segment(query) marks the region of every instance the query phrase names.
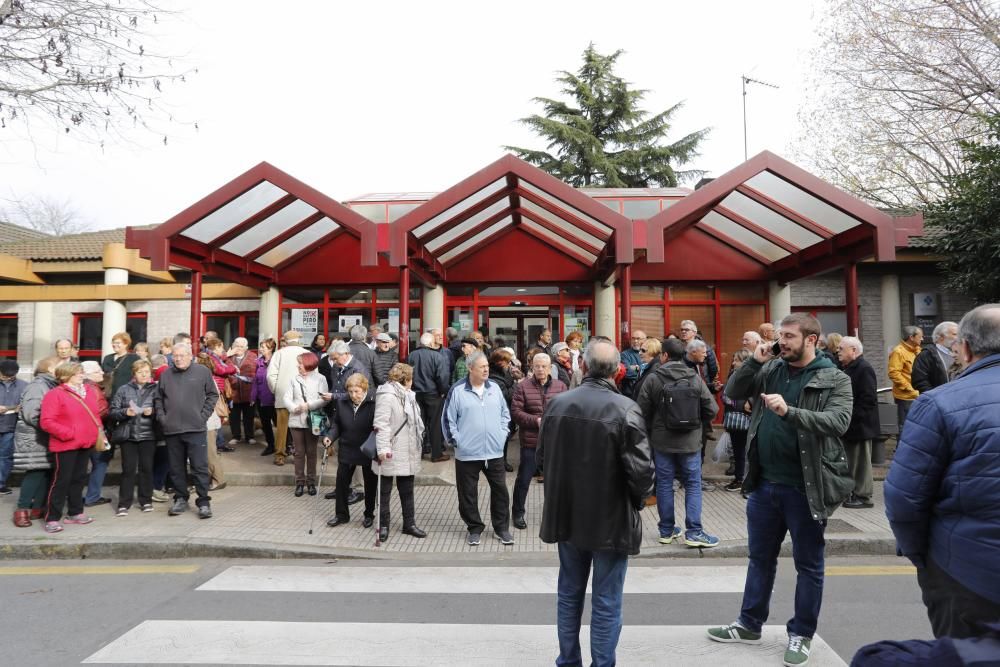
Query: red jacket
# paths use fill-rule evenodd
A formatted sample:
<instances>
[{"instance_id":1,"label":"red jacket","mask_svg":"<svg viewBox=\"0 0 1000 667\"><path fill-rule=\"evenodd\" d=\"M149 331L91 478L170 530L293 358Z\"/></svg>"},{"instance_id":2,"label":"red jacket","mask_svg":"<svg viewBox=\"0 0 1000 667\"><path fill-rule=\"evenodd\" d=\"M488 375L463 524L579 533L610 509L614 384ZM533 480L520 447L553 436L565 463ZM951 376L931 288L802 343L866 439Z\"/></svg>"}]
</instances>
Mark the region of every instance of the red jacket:
<instances>
[{"instance_id":1,"label":"red jacket","mask_svg":"<svg viewBox=\"0 0 1000 667\"><path fill-rule=\"evenodd\" d=\"M235 403L251 403L251 395L252 381L256 374L257 358L257 353L248 350L238 368L238 374L250 380L245 382L237 379L234 374L228 377L228 382L232 392L232 401ZM236 358L231 356L227 359L231 365L236 366Z\"/></svg>"},{"instance_id":2,"label":"red jacket","mask_svg":"<svg viewBox=\"0 0 1000 667\"><path fill-rule=\"evenodd\" d=\"M520 428L520 438L521 446L527 448L536 448L539 430L538 420L542 415L549 400L560 393L567 391L567 385L558 379L550 379L545 387L542 387L533 375L524 379L516 385L512 396L511 415L512 419Z\"/></svg>"},{"instance_id":3,"label":"red jacket","mask_svg":"<svg viewBox=\"0 0 1000 667\"><path fill-rule=\"evenodd\" d=\"M59 452L90 448L94 445L100 432L86 408L77 399L80 395L71 395L72 390L67 384L62 384L47 392L42 399L40 425L49 435L49 451ZM99 389L87 386L86 396L83 400L97 419L100 420L97 395L101 393Z\"/></svg>"},{"instance_id":4,"label":"red jacket","mask_svg":"<svg viewBox=\"0 0 1000 667\"><path fill-rule=\"evenodd\" d=\"M213 379L219 392L220 396L225 397L225 387L227 377L237 373L236 367L226 359L218 356L213 353L200 352L199 357L207 356L212 364L212 369Z\"/></svg>"}]
</instances>

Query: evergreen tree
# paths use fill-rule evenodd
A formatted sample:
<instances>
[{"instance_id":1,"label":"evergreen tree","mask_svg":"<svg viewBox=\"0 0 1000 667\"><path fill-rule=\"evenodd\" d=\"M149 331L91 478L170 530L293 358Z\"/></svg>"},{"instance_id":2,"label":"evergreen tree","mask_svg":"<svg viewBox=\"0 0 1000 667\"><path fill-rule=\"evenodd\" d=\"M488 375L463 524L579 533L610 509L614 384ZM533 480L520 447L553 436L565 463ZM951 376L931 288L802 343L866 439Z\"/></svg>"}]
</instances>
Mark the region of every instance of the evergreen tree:
<instances>
[{"instance_id":1,"label":"evergreen tree","mask_svg":"<svg viewBox=\"0 0 1000 667\"><path fill-rule=\"evenodd\" d=\"M592 42L584 52L582 66L576 74L563 70L555 80L562 84L562 93L573 99L570 103L542 97L533 99L544 107L544 115L533 115L520 120L549 142L546 151L504 146L520 157L573 186L608 187L675 187L679 180L697 178L705 172L696 170L677 171L698 154L698 147L709 131L708 127L690 134L671 144L664 144L672 116L682 107L679 103L653 116L638 106L648 90L630 89L629 83L613 73L622 49L606 56L597 52Z\"/></svg>"}]
</instances>

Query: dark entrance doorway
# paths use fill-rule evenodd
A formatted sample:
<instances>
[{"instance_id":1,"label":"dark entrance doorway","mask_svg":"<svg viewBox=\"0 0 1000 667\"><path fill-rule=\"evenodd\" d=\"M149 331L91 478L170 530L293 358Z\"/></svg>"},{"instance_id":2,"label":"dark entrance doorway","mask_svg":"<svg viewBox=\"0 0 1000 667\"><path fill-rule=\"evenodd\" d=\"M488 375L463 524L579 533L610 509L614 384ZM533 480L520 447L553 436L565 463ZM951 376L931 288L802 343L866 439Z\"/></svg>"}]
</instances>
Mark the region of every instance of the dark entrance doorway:
<instances>
[{"instance_id":1,"label":"dark entrance doorway","mask_svg":"<svg viewBox=\"0 0 1000 667\"><path fill-rule=\"evenodd\" d=\"M503 340L503 346L514 348L518 360L524 362L527 350L534 346L538 336L547 328L557 332L558 320L558 309L553 313L548 307L526 308L495 307L488 310L488 328L490 344L496 347L498 338Z\"/></svg>"}]
</instances>

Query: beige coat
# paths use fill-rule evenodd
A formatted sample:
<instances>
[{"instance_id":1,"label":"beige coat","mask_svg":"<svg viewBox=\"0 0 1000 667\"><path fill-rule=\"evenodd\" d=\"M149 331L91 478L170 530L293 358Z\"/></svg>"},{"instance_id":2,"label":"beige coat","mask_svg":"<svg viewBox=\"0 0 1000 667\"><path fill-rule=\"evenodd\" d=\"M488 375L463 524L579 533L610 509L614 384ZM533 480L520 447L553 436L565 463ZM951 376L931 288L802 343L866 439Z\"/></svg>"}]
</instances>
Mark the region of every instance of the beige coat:
<instances>
[{"instance_id":1,"label":"beige coat","mask_svg":"<svg viewBox=\"0 0 1000 667\"><path fill-rule=\"evenodd\" d=\"M388 476L414 476L420 468L424 427L414 393L395 382L388 382L377 389L375 400L374 427L377 432L376 437L377 452L380 456L390 450L393 456L380 465L377 459L372 463L372 470L377 474Z\"/></svg>"},{"instance_id":2,"label":"beige coat","mask_svg":"<svg viewBox=\"0 0 1000 667\"><path fill-rule=\"evenodd\" d=\"M297 360L299 356L308 350L295 343L275 351L268 366L267 375L268 385L275 397L275 408L288 409L293 406L286 405L284 401L286 391L290 388L292 379L299 376Z\"/></svg>"}]
</instances>

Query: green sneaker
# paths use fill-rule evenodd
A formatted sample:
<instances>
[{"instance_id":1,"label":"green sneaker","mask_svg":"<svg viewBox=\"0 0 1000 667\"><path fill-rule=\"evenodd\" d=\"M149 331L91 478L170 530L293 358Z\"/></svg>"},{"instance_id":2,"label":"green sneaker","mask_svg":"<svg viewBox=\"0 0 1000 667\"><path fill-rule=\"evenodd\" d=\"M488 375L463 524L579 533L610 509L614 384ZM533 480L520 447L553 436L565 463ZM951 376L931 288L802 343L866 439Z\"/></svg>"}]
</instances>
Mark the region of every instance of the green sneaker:
<instances>
[{"instance_id":1,"label":"green sneaker","mask_svg":"<svg viewBox=\"0 0 1000 667\"><path fill-rule=\"evenodd\" d=\"M709 628L707 631L708 636L711 640L724 643L736 643L759 644L761 641L761 634L753 632L744 627L738 621L725 626Z\"/></svg>"},{"instance_id":2,"label":"green sneaker","mask_svg":"<svg viewBox=\"0 0 1000 667\"><path fill-rule=\"evenodd\" d=\"M788 645L784 654L783 663L786 667L798 667L808 663L812 639L793 634L789 634L788 639Z\"/></svg>"}]
</instances>

